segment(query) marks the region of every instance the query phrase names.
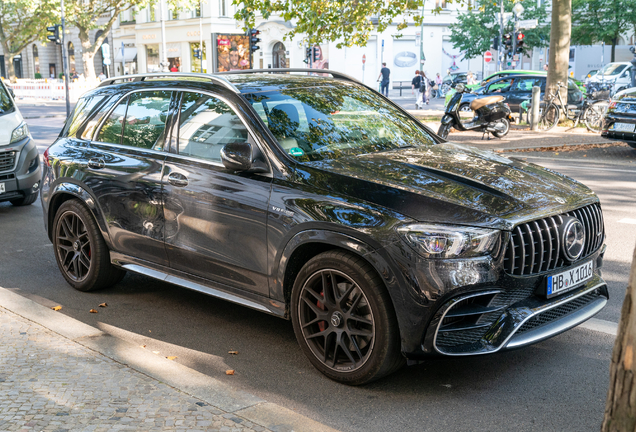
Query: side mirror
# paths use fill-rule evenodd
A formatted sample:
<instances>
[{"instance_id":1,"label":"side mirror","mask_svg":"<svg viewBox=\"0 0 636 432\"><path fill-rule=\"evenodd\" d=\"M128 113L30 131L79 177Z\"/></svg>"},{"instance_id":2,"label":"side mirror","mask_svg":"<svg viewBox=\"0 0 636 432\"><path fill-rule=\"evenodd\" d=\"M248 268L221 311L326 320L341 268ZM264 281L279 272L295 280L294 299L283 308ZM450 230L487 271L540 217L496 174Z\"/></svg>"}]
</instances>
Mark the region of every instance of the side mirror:
<instances>
[{"instance_id":1,"label":"side mirror","mask_svg":"<svg viewBox=\"0 0 636 432\"><path fill-rule=\"evenodd\" d=\"M233 171L259 173L260 172L267 172L267 166L263 161L254 160L253 150L251 144L246 142L240 143L228 143L221 149L220 154L223 165L228 169Z\"/></svg>"}]
</instances>

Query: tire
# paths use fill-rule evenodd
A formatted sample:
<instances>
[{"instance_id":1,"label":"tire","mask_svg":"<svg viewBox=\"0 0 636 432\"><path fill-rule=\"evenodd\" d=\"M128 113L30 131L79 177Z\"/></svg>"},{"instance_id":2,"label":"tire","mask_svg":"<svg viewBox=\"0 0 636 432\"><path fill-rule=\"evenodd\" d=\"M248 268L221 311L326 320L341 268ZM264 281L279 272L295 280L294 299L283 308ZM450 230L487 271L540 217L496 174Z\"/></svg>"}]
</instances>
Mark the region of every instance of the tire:
<instances>
[{"instance_id":1,"label":"tire","mask_svg":"<svg viewBox=\"0 0 636 432\"><path fill-rule=\"evenodd\" d=\"M508 119L504 118L501 119L496 122L499 123L503 123L505 126L505 130L502 132L492 132L495 137L501 138L507 135L510 129L510 123Z\"/></svg>"},{"instance_id":2,"label":"tire","mask_svg":"<svg viewBox=\"0 0 636 432\"><path fill-rule=\"evenodd\" d=\"M383 282L373 268L361 258L344 251L328 251L314 257L302 268L294 282L291 301L291 310L294 332L302 350L314 367L329 378L341 383L351 385L362 385L392 373L404 365L405 360L400 351L400 337L394 309Z\"/></svg>"},{"instance_id":3,"label":"tire","mask_svg":"<svg viewBox=\"0 0 636 432\"><path fill-rule=\"evenodd\" d=\"M59 268L66 281L74 288L80 291L91 291L108 287L118 283L126 275L125 271L112 265L110 261L109 251L98 227L91 213L83 204L76 200L70 200L63 203L57 211L53 224L53 242L56 260Z\"/></svg>"},{"instance_id":4,"label":"tire","mask_svg":"<svg viewBox=\"0 0 636 432\"><path fill-rule=\"evenodd\" d=\"M438 130L438 131L437 135L446 140L448 137L450 130L453 127L449 124L450 125L446 125L442 124Z\"/></svg>"},{"instance_id":5,"label":"tire","mask_svg":"<svg viewBox=\"0 0 636 432\"><path fill-rule=\"evenodd\" d=\"M591 132L596 133L600 133L602 128L604 115L607 108L609 104L605 101L601 101L593 103L586 111L583 120L587 129Z\"/></svg>"},{"instance_id":6,"label":"tire","mask_svg":"<svg viewBox=\"0 0 636 432\"><path fill-rule=\"evenodd\" d=\"M464 112L468 112L472 111L469 104L462 104L459 109L460 111Z\"/></svg>"},{"instance_id":7,"label":"tire","mask_svg":"<svg viewBox=\"0 0 636 432\"><path fill-rule=\"evenodd\" d=\"M560 116L559 110L555 104L552 103L545 108L541 110L538 125L538 129L542 131L549 131L558 124Z\"/></svg>"},{"instance_id":8,"label":"tire","mask_svg":"<svg viewBox=\"0 0 636 432\"><path fill-rule=\"evenodd\" d=\"M11 199L10 203L15 206L25 206L33 204L36 200L39 194L39 192L34 192L36 193L29 194L21 198L12 200Z\"/></svg>"}]
</instances>

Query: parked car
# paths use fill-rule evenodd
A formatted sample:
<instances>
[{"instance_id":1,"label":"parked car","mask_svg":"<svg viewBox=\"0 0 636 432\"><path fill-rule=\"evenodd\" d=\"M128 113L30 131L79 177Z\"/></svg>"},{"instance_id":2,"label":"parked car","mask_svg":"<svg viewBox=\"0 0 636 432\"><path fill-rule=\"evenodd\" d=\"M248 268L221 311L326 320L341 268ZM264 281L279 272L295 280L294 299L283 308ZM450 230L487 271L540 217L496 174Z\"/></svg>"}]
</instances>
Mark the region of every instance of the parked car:
<instances>
[{"instance_id":1,"label":"parked car","mask_svg":"<svg viewBox=\"0 0 636 432\"><path fill-rule=\"evenodd\" d=\"M609 139L619 140L625 142L632 147L636 149L636 88L631 88L622 91L614 95L604 116L602 131L602 136Z\"/></svg>"},{"instance_id":2,"label":"parked car","mask_svg":"<svg viewBox=\"0 0 636 432\"><path fill-rule=\"evenodd\" d=\"M631 87L631 74L630 72L633 67L630 62L614 62L606 65L593 76L589 78L588 91L593 94L599 91L602 91L604 87L609 86L609 97L615 93Z\"/></svg>"},{"instance_id":3,"label":"parked car","mask_svg":"<svg viewBox=\"0 0 636 432\"><path fill-rule=\"evenodd\" d=\"M0 202L8 201L17 206L29 205L36 201L39 192L41 176L41 171L38 151L27 126L16 104L11 92L2 80L0 80Z\"/></svg>"},{"instance_id":4,"label":"parked car","mask_svg":"<svg viewBox=\"0 0 636 432\"><path fill-rule=\"evenodd\" d=\"M392 373L408 359L492 353L528 345L566 331L596 314L607 303L608 291L599 271L605 249L603 220L599 200L588 187L552 171L471 147L448 143L387 98L345 75L324 70L325 76L298 75L304 68L215 74L134 75L108 79L81 98L57 140L45 151L42 202L44 222L61 273L70 285L83 292L116 285L129 270L291 320L299 345L311 363L326 376L346 384L362 384Z\"/></svg>"},{"instance_id":5,"label":"parked car","mask_svg":"<svg viewBox=\"0 0 636 432\"><path fill-rule=\"evenodd\" d=\"M474 100L496 95L500 95L506 97L506 101L513 112L518 112L522 103L532 98L532 87L536 85L541 88L541 98L545 89L547 76L539 75L521 74L523 75L511 75L491 81L485 85L473 90L473 93L465 93L461 103L460 110L465 111L471 111L470 107L470 103ZM568 81L568 104L576 106L582 105L583 99L583 94L570 78Z\"/></svg>"}]
</instances>

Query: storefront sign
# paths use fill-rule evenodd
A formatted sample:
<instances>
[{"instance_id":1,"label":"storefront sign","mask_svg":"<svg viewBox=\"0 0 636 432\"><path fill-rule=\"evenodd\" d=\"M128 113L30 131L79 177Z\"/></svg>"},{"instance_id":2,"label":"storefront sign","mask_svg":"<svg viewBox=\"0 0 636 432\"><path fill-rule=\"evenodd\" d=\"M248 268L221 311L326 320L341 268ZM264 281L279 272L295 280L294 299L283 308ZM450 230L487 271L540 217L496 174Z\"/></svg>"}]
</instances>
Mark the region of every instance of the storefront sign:
<instances>
[{"instance_id":1,"label":"storefront sign","mask_svg":"<svg viewBox=\"0 0 636 432\"><path fill-rule=\"evenodd\" d=\"M198 36L202 35L200 31L190 31L185 34L189 37Z\"/></svg>"},{"instance_id":2,"label":"storefront sign","mask_svg":"<svg viewBox=\"0 0 636 432\"><path fill-rule=\"evenodd\" d=\"M147 35L142 35L142 39L145 40L156 39L156 34L145 34Z\"/></svg>"}]
</instances>

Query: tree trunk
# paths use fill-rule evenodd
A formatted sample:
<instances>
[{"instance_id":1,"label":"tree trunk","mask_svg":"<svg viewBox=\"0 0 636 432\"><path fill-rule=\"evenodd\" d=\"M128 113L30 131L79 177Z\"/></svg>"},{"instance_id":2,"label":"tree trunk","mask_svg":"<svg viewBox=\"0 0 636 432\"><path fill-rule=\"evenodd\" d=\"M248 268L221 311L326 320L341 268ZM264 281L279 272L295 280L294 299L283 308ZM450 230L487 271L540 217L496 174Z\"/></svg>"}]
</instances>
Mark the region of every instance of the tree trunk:
<instances>
[{"instance_id":1,"label":"tree trunk","mask_svg":"<svg viewBox=\"0 0 636 432\"><path fill-rule=\"evenodd\" d=\"M636 432L636 363L635 359L636 335L636 249L635 249L627 291L622 309L617 338L615 342L610 370L610 382L602 428L602 432Z\"/></svg>"},{"instance_id":2,"label":"tree trunk","mask_svg":"<svg viewBox=\"0 0 636 432\"><path fill-rule=\"evenodd\" d=\"M612 39L611 59L611 62L615 62L615 49L617 42L618 37L617 39L616 37Z\"/></svg>"},{"instance_id":3,"label":"tree trunk","mask_svg":"<svg viewBox=\"0 0 636 432\"><path fill-rule=\"evenodd\" d=\"M87 80L95 80L96 76L94 64L94 58L96 51L95 44L91 44L90 40L89 31L86 29L79 28L79 37L81 42L82 50L82 58L84 71L84 75Z\"/></svg>"},{"instance_id":4,"label":"tree trunk","mask_svg":"<svg viewBox=\"0 0 636 432\"><path fill-rule=\"evenodd\" d=\"M8 78L11 83L16 83L17 79L15 75L14 58L16 54L14 53L9 52L5 51L5 53L7 61L7 72Z\"/></svg>"},{"instance_id":5,"label":"tree trunk","mask_svg":"<svg viewBox=\"0 0 636 432\"><path fill-rule=\"evenodd\" d=\"M549 66L547 80L547 88L544 97L546 98L557 90L557 83L560 82L566 86L561 89L561 96L563 100L567 100L567 85L571 29L571 13L572 11L571 0L552 0L552 6L550 43Z\"/></svg>"}]
</instances>

